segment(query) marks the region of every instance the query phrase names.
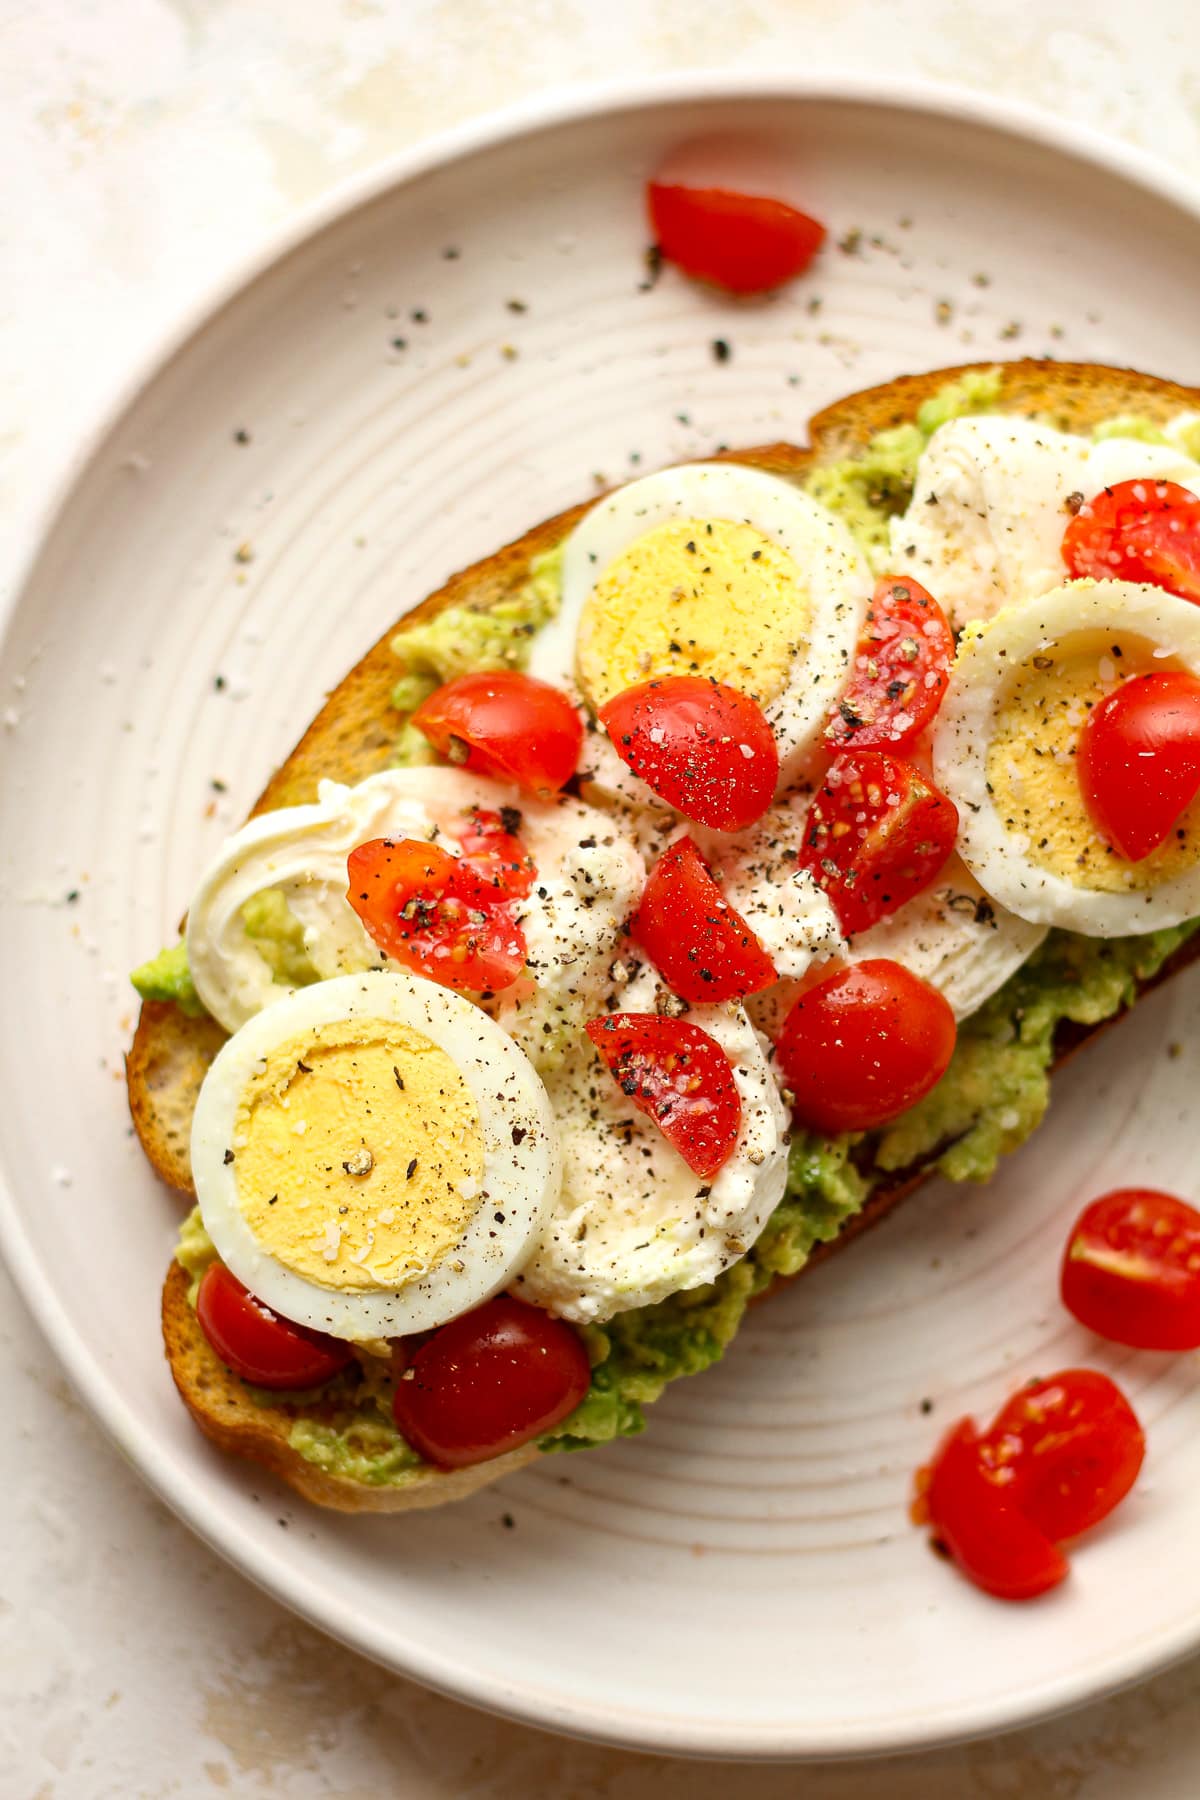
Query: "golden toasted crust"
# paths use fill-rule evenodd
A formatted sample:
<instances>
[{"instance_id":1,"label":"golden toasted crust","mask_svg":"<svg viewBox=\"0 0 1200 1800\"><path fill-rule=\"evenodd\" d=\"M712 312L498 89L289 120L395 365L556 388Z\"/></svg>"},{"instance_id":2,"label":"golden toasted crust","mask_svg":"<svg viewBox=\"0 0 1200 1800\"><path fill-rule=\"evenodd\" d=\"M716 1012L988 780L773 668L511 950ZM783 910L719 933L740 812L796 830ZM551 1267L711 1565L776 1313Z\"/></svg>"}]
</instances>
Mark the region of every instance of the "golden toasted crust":
<instances>
[{"instance_id":1,"label":"golden toasted crust","mask_svg":"<svg viewBox=\"0 0 1200 1800\"><path fill-rule=\"evenodd\" d=\"M397 632L459 603L486 609L516 592L528 578L531 560L560 541L594 500L538 525L514 542L464 571L387 631L339 684L262 793L253 811L311 801L322 777L355 782L389 764L399 722L389 703L398 665L391 644ZM163 1289L163 1339L178 1389L201 1430L222 1448L270 1469L316 1503L352 1511L399 1511L458 1498L534 1459L532 1446L472 1470L447 1475L431 1471L409 1487L378 1488L327 1473L301 1457L287 1442L292 1418L283 1404L276 1410L254 1405L211 1352L186 1299L187 1276L173 1263ZM131 1113L143 1148L157 1173L172 1186L191 1192L187 1146L195 1095L224 1035L211 1019L189 1019L176 1006L146 1002L126 1064ZM1128 410L1159 423L1200 405L1200 391L1131 370L1024 360L1003 365L1002 411L1040 416L1065 430L1085 431L1103 419ZM812 418L809 449L780 443L722 455L797 479L813 466L856 455L878 431L912 421L920 405L948 381L984 365L970 364L904 377L840 400ZM814 1264L868 1229L925 1179L924 1168L894 1176L835 1240L809 1259ZM1159 981L1200 954L1200 941L1193 939L1163 968ZM1071 1031L1055 1066L1103 1028Z\"/></svg>"}]
</instances>

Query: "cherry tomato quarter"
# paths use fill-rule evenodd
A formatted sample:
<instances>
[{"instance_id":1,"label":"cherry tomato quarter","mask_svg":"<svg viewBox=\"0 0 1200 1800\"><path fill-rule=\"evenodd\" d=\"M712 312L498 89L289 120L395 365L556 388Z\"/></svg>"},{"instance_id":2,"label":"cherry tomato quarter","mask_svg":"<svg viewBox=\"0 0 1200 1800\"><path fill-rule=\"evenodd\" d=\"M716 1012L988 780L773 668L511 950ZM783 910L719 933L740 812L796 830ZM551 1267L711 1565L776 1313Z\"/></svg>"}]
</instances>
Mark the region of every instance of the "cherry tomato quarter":
<instances>
[{"instance_id":1,"label":"cherry tomato quarter","mask_svg":"<svg viewBox=\"0 0 1200 1800\"><path fill-rule=\"evenodd\" d=\"M1062 555L1071 576L1126 580L1159 586L1189 601L1200 601L1200 497L1174 482L1141 479L1118 483L1083 503L1065 531Z\"/></svg>"},{"instance_id":2,"label":"cherry tomato quarter","mask_svg":"<svg viewBox=\"0 0 1200 1800\"><path fill-rule=\"evenodd\" d=\"M493 875L483 871L469 858L458 859L439 846L417 840L374 839L355 847L348 856L348 900L375 942L390 958L426 978L459 990L494 993L510 985L522 971L527 957L524 936L506 901L498 900Z\"/></svg>"},{"instance_id":3,"label":"cherry tomato quarter","mask_svg":"<svg viewBox=\"0 0 1200 1800\"><path fill-rule=\"evenodd\" d=\"M825 733L830 749L883 749L895 753L911 747L934 717L947 687L955 650L954 635L937 601L918 583L906 577L885 576L877 583L868 609L850 678Z\"/></svg>"},{"instance_id":4,"label":"cherry tomato quarter","mask_svg":"<svg viewBox=\"0 0 1200 1800\"><path fill-rule=\"evenodd\" d=\"M934 1087L951 1061L956 1039L955 1016L943 996L900 964L886 959L871 959L843 968L804 991L786 1015L777 1043L777 1059L792 1093L795 1118L813 1130L828 1133L868 1130L886 1123L912 1106Z\"/></svg>"},{"instance_id":5,"label":"cherry tomato quarter","mask_svg":"<svg viewBox=\"0 0 1200 1800\"><path fill-rule=\"evenodd\" d=\"M699 187L651 182L647 188L647 205L654 238L660 254L690 276L742 295L767 292L806 270L825 240L825 226L782 201L714 187Z\"/></svg>"},{"instance_id":6,"label":"cherry tomato quarter","mask_svg":"<svg viewBox=\"0 0 1200 1800\"><path fill-rule=\"evenodd\" d=\"M707 1181L716 1175L735 1149L741 1122L741 1101L729 1059L719 1044L701 1028L686 1021L645 1014L610 1014L588 1022L587 1033L620 1088L639 1110L647 1114L695 1173Z\"/></svg>"},{"instance_id":7,"label":"cherry tomato quarter","mask_svg":"<svg viewBox=\"0 0 1200 1800\"><path fill-rule=\"evenodd\" d=\"M687 819L717 830L736 831L758 820L773 799L779 775L778 749L770 726L756 700L726 685L698 676L680 676L645 682L620 692L602 708L598 716L622 759L659 796Z\"/></svg>"},{"instance_id":8,"label":"cherry tomato quarter","mask_svg":"<svg viewBox=\"0 0 1200 1800\"><path fill-rule=\"evenodd\" d=\"M473 809L459 835L461 854L460 863L470 867L491 890L495 900L513 899L528 896L537 875L533 859L520 839L521 816L518 810L506 808L499 812L486 809Z\"/></svg>"},{"instance_id":9,"label":"cherry tomato quarter","mask_svg":"<svg viewBox=\"0 0 1200 1800\"><path fill-rule=\"evenodd\" d=\"M1069 1570L1063 1551L987 1477L980 1458L979 1441L971 1420L963 1419L946 1434L921 1482L921 1506L935 1541L945 1549L966 1577L989 1594L1011 1600L1033 1599L1061 1584Z\"/></svg>"},{"instance_id":10,"label":"cherry tomato quarter","mask_svg":"<svg viewBox=\"0 0 1200 1800\"><path fill-rule=\"evenodd\" d=\"M425 1460L445 1470L466 1467L498 1457L545 1433L575 1410L590 1388L590 1363L581 1337L567 1324L544 1311L503 1294L432 1332L410 1355L394 1389L393 1414L398 1431Z\"/></svg>"},{"instance_id":11,"label":"cherry tomato quarter","mask_svg":"<svg viewBox=\"0 0 1200 1800\"><path fill-rule=\"evenodd\" d=\"M693 840L684 838L671 845L652 869L629 932L677 995L697 1003L735 999L762 990L777 979L774 965L749 927L724 896Z\"/></svg>"},{"instance_id":12,"label":"cherry tomato quarter","mask_svg":"<svg viewBox=\"0 0 1200 1800\"><path fill-rule=\"evenodd\" d=\"M1144 1460L1145 1440L1141 1425L1121 1390L1106 1374L1086 1369L1070 1369L1024 1387L1006 1403L979 1440L979 1455L985 1474L1038 1529L1057 1544L1076 1537L1105 1519L1132 1488Z\"/></svg>"},{"instance_id":13,"label":"cherry tomato quarter","mask_svg":"<svg viewBox=\"0 0 1200 1800\"><path fill-rule=\"evenodd\" d=\"M834 758L808 812L798 862L830 897L844 932L851 937L888 916L934 881L953 850L958 828L957 807L913 765L873 750L849 751Z\"/></svg>"},{"instance_id":14,"label":"cherry tomato quarter","mask_svg":"<svg viewBox=\"0 0 1200 1800\"><path fill-rule=\"evenodd\" d=\"M210 1264L201 1279L196 1301L196 1316L207 1341L219 1359L238 1376L254 1385L273 1390L296 1390L322 1385L347 1366L354 1354L347 1343L294 1324L265 1307L220 1261Z\"/></svg>"},{"instance_id":15,"label":"cherry tomato quarter","mask_svg":"<svg viewBox=\"0 0 1200 1800\"><path fill-rule=\"evenodd\" d=\"M1069 1237L1061 1271L1061 1295L1065 1306L1082 1324L1108 1340L1140 1349L1182 1352L1200 1348L1200 1211L1173 1195L1150 1189L1118 1189L1090 1203L1080 1214Z\"/></svg>"},{"instance_id":16,"label":"cherry tomato quarter","mask_svg":"<svg viewBox=\"0 0 1200 1800\"><path fill-rule=\"evenodd\" d=\"M413 712L412 721L438 752L454 763L486 775L510 780L532 795L545 798L559 791L576 770L583 739L583 725L567 694L545 682L514 670L469 673L437 689Z\"/></svg>"},{"instance_id":17,"label":"cherry tomato quarter","mask_svg":"<svg viewBox=\"0 0 1200 1800\"><path fill-rule=\"evenodd\" d=\"M1076 764L1085 803L1096 829L1123 858L1138 862L1164 843L1200 789L1200 680L1184 672L1166 671L1131 678L1103 699L1086 717L1080 734Z\"/></svg>"}]
</instances>

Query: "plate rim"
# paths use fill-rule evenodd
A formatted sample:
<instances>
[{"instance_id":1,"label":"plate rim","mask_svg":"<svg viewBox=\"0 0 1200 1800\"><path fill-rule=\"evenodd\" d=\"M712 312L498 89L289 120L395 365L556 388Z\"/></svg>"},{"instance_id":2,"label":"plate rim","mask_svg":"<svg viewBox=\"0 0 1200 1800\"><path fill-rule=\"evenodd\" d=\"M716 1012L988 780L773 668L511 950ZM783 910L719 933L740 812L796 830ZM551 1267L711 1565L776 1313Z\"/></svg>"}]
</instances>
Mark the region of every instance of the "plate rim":
<instances>
[{"instance_id":1,"label":"plate rim","mask_svg":"<svg viewBox=\"0 0 1200 1800\"><path fill-rule=\"evenodd\" d=\"M653 1710L578 1699L470 1670L413 1642L401 1650L390 1635L348 1615L336 1596L287 1559L237 1532L231 1542L226 1518L204 1489L195 1488L106 1372L90 1359L29 1240L7 1172L0 1166L0 1254L44 1338L91 1414L144 1481L193 1533L272 1599L360 1655L459 1701L546 1731L658 1754L765 1762L858 1758L921 1750L1029 1725L1151 1677L1200 1648L1200 1607L1191 1622L1110 1656L1101 1672L1067 1674L1043 1688L1035 1705L1014 1696L850 1728L708 1724ZM1153 154L1081 123L1061 120L1032 104L919 77L889 78L832 66L810 74L757 71L683 71L555 86L437 132L342 180L264 235L257 247L233 260L194 300L171 315L102 401L18 535L8 599L0 608L1 648L56 531L92 466L143 394L211 321L291 253L354 212L429 173L477 153L553 129L657 106L753 99L882 107L985 129L1086 164L1165 200L1200 227L1200 185Z\"/></svg>"}]
</instances>

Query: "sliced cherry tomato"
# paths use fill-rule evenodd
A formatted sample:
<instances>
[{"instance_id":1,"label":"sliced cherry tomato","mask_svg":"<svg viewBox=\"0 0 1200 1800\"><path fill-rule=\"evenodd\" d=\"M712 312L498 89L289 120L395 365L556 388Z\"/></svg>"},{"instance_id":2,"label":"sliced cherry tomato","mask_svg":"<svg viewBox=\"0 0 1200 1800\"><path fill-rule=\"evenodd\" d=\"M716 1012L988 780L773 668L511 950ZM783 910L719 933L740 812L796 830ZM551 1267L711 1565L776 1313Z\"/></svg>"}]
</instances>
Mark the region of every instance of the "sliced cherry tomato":
<instances>
[{"instance_id":1,"label":"sliced cherry tomato","mask_svg":"<svg viewBox=\"0 0 1200 1800\"><path fill-rule=\"evenodd\" d=\"M1184 672L1166 671L1129 679L1092 709L1083 723L1077 753L1078 776L1088 811L1098 831L1122 857L1139 862L1165 841L1200 789L1200 680Z\"/></svg>"},{"instance_id":2,"label":"sliced cherry tomato","mask_svg":"<svg viewBox=\"0 0 1200 1800\"><path fill-rule=\"evenodd\" d=\"M707 281L741 295L768 291L795 277L809 265L827 235L823 224L779 200L748 195L717 187L694 187L650 182L647 189L648 210L655 241L662 255L694 278Z\"/></svg>"},{"instance_id":3,"label":"sliced cherry tomato","mask_svg":"<svg viewBox=\"0 0 1200 1800\"><path fill-rule=\"evenodd\" d=\"M693 1171L706 1181L716 1175L736 1146L741 1121L741 1101L728 1057L719 1044L703 1029L685 1021L652 1015L631 1013L606 1015L588 1022L586 1030L621 1089L641 1111L648 1115Z\"/></svg>"},{"instance_id":4,"label":"sliced cherry tomato","mask_svg":"<svg viewBox=\"0 0 1200 1800\"><path fill-rule=\"evenodd\" d=\"M734 831L760 818L773 798L779 774L778 749L770 726L756 700L726 685L698 676L676 676L645 682L620 692L598 714L621 758L651 789L685 817L716 830Z\"/></svg>"},{"instance_id":5,"label":"sliced cherry tomato","mask_svg":"<svg viewBox=\"0 0 1200 1800\"><path fill-rule=\"evenodd\" d=\"M671 845L652 869L630 929L631 936L646 953L675 993L693 1002L716 1002L743 997L771 985L777 979L774 965L745 921L724 897L694 841L686 837Z\"/></svg>"},{"instance_id":6,"label":"sliced cherry tomato","mask_svg":"<svg viewBox=\"0 0 1200 1800\"><path fill-rule=\"evenodd\" d=\"M375 942L393 960L431 980L458 990L496 992L510 985L524 969L527 945L509 905L497 901L493 882L469 861L423 841L376 839L357 846L348 854L348 900Z\"/></svg>"},{"instance_id":7,"label":"sliced cherry tomato","mask_svg":"<svg viewBox=\"0 0 1200 1800\"><path fill-rule=\"evenodd\" d=\"M518 898L528 895L537 876L533 859L520 839L521 815L516 809L506 808L499 812L486 809L473 809L459 835L461 861L478 873L497 898Z\"/></svg>"},{"instance_id":8,"label":"sliced cherry tomato","mask_svg":"<svg viewBox=\"0 0 1200 1800\"><path fill-rule=\"evenodd\" d=\"M936 713L946 689L955 652L954 635L939 605L920 584L906 577L884 576L875 587L849 681L825 733L829 748L879 748L897 752L912 745Z\"/></svg>"},{"instance_id":9,"label":"sliced cherry tomato","mask_svg":"<svg viewBox=\"0 0 1200 1800\"><path fill-rule=\"evenodd\" d=\"M1070 1234L1061 1271L1061 1296L1066 1307L1081 1323L1108 1340L1142 1349L1184 1351L1200 1348L1200 1212L1175 1196L1149 1189L1119 1189L1092 1202L1082 1212Z\"/></svg>"},{"instance_id":10,"label":"sliced cherry tomato","mask_svg":"<svg viewBox=\"0 0 1200 1800\"><path fill-rule=\"evenodd\" d=\"M1127 580L1160 586L1189 601L1200 602L1200 497L1174 482L1141 479L1117 483L1084 503L1065 531L1062 547L1063 557L1071 576Z\"/></svg>"},{"instance_id":11,"label":"sliced cherry tomato","mask_svg":"<svg viewBox=\"0 0 1200 1800\"><path fill-rule=\"evenodd\" d=\"M936 877L954 848L959 819L955 805L913 765L875 751L852 751L834 758L808 813L798 862L828 894L847 936L864 931L902 906Z\"/></svg>"},{"instance_id":12,"label":"sliced cherry tomato","mask_svg":"<svg viewBox=\"0 0 1200 1800\"><path fill-rule=\"evenodd\" d=\"M918 1477L921 1513L929 1524L935 1541L943 1546L972 1583L997 1597L1014 1600L1033 1598L1059 1585L1068 1573L1068 1562L1058 1546L990 1480L981 1463L979 1441L971 1420L963 1419L945 1436L929 1468Z\"/></svg>"},{"instance_id":13,"label":"sliced cherry tomato","mask_svg":"<svg viewBox=\"0 0 1200 1800\"><path fill-rule=\"evenodd\" d=\"M548 1431L574 1411L590 1387L590 1363L582 1338L568 1324L535 1307L503 1294L433 1331L412 1354L394 1389L393 1413L397 1428L417 1452L439 1468L456 1469L490 1460Z\"/></svg>"},{"instance_id":14,"label":"sliced cherry tomato","mask_svg":"<svg viewBox=\"0 0 1200 1800\"><path fill-rule=\"evenodd\" d=\"M423 732L440 755L483 774L510 780L532 794L543 798L558 792L576 769L583 740L583 725L567 694L545 682L516 671L468 673L435 691L414 711L411 722Z\"/></svg>"},{"instance_id":15,"label":"sliced cherry tomato","mask_svg":"<svg viewBox=\"0 0 1200 1800\"><path fill-rule=\"evenodd\" d=\"M865 1131L886 1123L916 1103L937 1083L949 1064L957 1038L954 1014L942 995L898 963L885 959L870 959L840 970L804 991L786 1016L777 1043L777 1058L793 1095L796 1119L818 1132Z\"/></svg>"},{"instance_id":16,"label":"sliced cherry tomato","mask_svg":"<svg viewBox=\"0 0 1200 1800\"><path fill-rule=\"evenodd\" d=\"M1118 1386L1105 1374L1086 1369L1070 1369L1024 1387L1008 1401L979 1439L978 1452L985 1474L1035 1526L1056 1544L1075 1537L1102 1521L1130 1491L1142 1465L1146 1444L1140 1423Z\"/></svg>"},{"instance_id":17,"label":"sliced cherry tomato","mask_svg":"<svg viewBox=\"0 0 1200 1800\"><path fill-rule=\"evenodd\" d=\"M196 1301L197 1319L215 1355L239 1377L260 1387L276 1390L304 1389L325 1383L352 1361L351 1346L335 1338L296 1325L268 1309L219 1261L209 1265L201 1280Z\"/></svg>"}]
</instances>

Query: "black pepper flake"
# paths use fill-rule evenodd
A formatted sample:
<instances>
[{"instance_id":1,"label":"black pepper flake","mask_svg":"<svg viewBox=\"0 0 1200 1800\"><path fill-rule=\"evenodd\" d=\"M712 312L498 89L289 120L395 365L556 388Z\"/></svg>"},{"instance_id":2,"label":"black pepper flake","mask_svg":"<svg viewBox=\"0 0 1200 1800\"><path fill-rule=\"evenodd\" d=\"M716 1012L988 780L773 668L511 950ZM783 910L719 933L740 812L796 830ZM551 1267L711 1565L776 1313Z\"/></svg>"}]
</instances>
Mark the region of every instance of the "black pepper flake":
<instances>
[{"instance_id":1,"label":"black pepper flake","mask_svg":"<svg viewBox=\"0 0 1200 1800\"><path fill-rule=\"evenodd\" d=\"M226 680L223 675L219 674L214 677L214 687L215 691L220 692L224 690L226 686Z\"/></svg>"},{"instance_id":2,"label":"black pepper flake","mask_svg":"<svg viewBox=\"0 0 1200 1800\"><path fill-rule=\"evenodd\" d=\"M244 446L250 444L251 438L249 431L244 428L237 428L233 434L234 442L239 445Z\"/></svg>"},{"instance_id":3,"label":"black pepper flake","mask_svg":"<svg viewBox=\"0 0 1200 1800\"><path fill-rule=\"evenodd\" d=\"M226 1167L234 1162L234 1153L231 1148L226 1148L223 1157L223 1163Z\"/></svg>"},{"instance_id":4,"label":"black pepper flake","mask_svg":"<svg viewBox=\"0 0 1200 1800\"><path fill-rule=\"evenodd\" d=\"M505 833L515 836L519 834L522 828L523 818L521 811L515 807L506 805L500 808L500 814L501 826Z\"/></svg>"},{"instance_id":5,"label":"black pepper flake","mask_svg":"<svg viewBox=\"0 0 1200 1800\"><path fill-rule=\"evenodd\" d=\"M396 336L391 339L391 347L397 351L404 351L407 347L407 339L402 336Z\"/></svg>"},{"instance_id":6,"label":"black pepper flake","mask_svg":"<svg viewBox=\"0 0 1200 1800\"><path fill-rule=\"evenodd\" d=\"M529 308L527 301L517 298L511 298L506 301L506 306L508 311L514 314L520 315L528 312Z\"/></svg>"},{"instance_id":7,"label":"black pepper flake","mask_svg":"<svg viewBox=\"0 0 1200 1800\"><path fill-rule=\"evenodd\" d=\"M408 1164L406 1172L406 1179L411 1180L415 1174L418 1164L418 1160L415 1156Z\"/></svg>"},{"instance_id":8,"label":"black pepper flake","mask_svg":"<svg viewBox=\"0 0 1200 1800\"><path fill-rule=\"evenodd\" d=\"M732 346L728 340L722 338L712 339L711 350L715 361L719 363L727 363L732 357Z\"/></svg>"},{"instance_id":9,"label":"black pepper flake","mask_svg":"<svg viewBox=\"0 0 1200 1800\"><path fill-rule=\"evenodd\" d=\"M502 1524L504 1528L510 1530L515 1528L515 1521L512 1514L507 1512L502 1515Z\"/></svg>"},{"instance_id":10,"label":"black pepper flake","mask_svg":"<svg viewBox=\"0 0 1200 1800\"><path fill-rule=\"evenodd\" d=\"M458 260L461 254L460 249L456 246L451 245L444 248L442 252L443 259L449 261Z\"/></svg>"},{"instance_id":11,"label":"black pepper flake","mask_svg":"<svg viewBox=\"0 0 1200 1800\"><path fill-rule=\"evenodd\" d=\"M657 243L652 243L644 252L645 277L638 285L638 292L650 292L657 283L661 274L663 262L663 254L661 248Z\"/></svg>"},{"instance_id":12,"label":"black pepper flake","mask_svg":"<svg viewBox=\"0 0 1200 1800\"><path fill-rule=\"evenodd\" d=\"M306 1074L312 1072L312 1066L304 1063L301 1059L297 1059L297 1067L298 1071Z\"/></svg>"},{"instance_id":13,"label":"black pepper flake","mask_svg":"<svg viewBox=\"0 0 1200 1800\"><path fill-rule=\"evenodd\" d=\"M273 1194L268 1201L268 1205L273 1206L277 1203L279 1198L278 1194Z\"/></svg>"},{"instance_id":14,"label":"black pepper flake","mask_svg":"<svg viewBox=\"0 0 1200 1800\"><path fill-rule=\"evenodd\" d=\"M218 778L212 778L210 782L210 786L213 791L219 793L225 793L227 790L227 784L222 780Z\"/></svg>"},{"instance_id":15,"label":"black pepper flake","mask_svg":"<svg viewBox=\"0 0 1200 1800\"><path fill-rule=\"evenodd\" d=\"M397 1087L401 1092L405 1091L405 1084L397 1066L393 1065L393 1075Z\"/></svg>"},{"instance_id":16,"label":"black pepper flake","mask_svg":"<svg viewBox=\"0 0 1200 1800\"><path fill-rule=\"evenodd\" d=\"M67 904L74 904L78 902L80 898L80 889L71 889L66 893L65 898Z\"/></svg>"},{"instance_id":17,"label":"black pepper flake","mask_svg":"<svg viewBox=\"0 0 1200 1800\"><path fill-rule=\"evenodd\" d=\"M418 324L425 324L429 322L429 316L425 309L421 308L413 308L410 313L410 318L413 323Z\"/></svg>"},{"instance_id":18,"label":"black pepper flake","mask_svg":"<svg viewBox=\"0 0 1200 1800\"><path fill-rule=\"evenodd\" d=\"M527 1135L527 1129L517 1126L513 1126L511 1131L512 1141L514 1146L519 1146L523 1141Z\"/></svg>"}]
</instances>

